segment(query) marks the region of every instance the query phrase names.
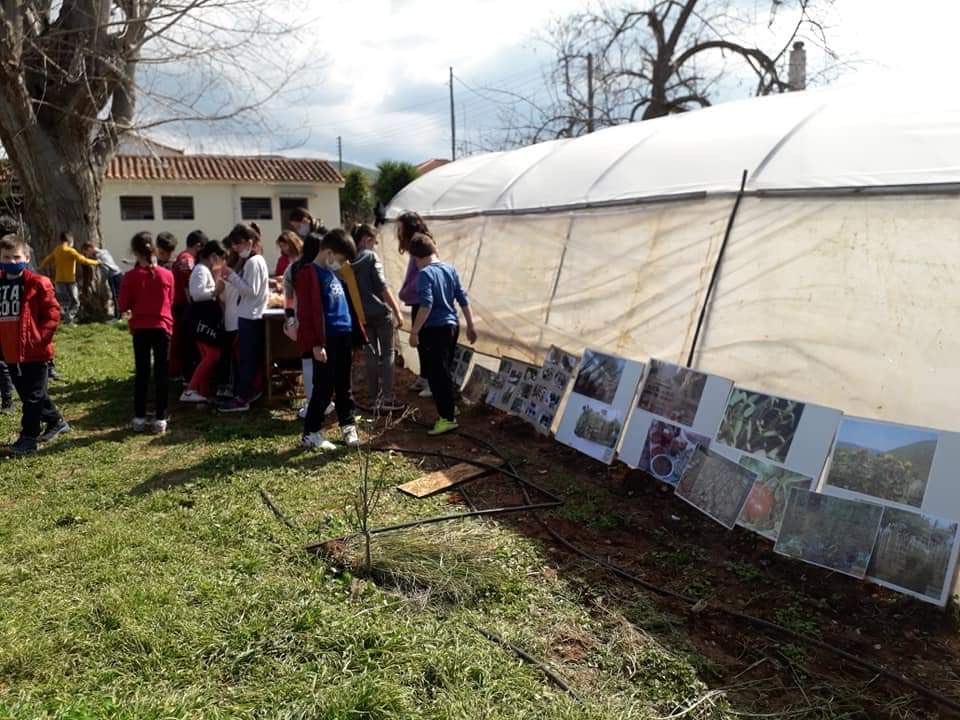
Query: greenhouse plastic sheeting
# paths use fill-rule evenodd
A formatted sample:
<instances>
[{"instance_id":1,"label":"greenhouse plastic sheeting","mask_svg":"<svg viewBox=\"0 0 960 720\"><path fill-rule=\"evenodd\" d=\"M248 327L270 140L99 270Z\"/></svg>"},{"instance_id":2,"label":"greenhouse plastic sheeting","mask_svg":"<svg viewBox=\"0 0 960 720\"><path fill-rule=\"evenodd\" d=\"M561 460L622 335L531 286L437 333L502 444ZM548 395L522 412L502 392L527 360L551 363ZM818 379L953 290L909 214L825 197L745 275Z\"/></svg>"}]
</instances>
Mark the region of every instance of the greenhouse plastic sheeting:
<instances>
[{"instance_id":1,"label":"greenhouse plastic sheeting","mask_svg":"<svg viewBox=\"0 0 960 720\"><path fill-rule=\"evenodd\" d=\"M589 345L640 359L652 356L675 361L685 360L732 204L731 197L549 215L478 218L430 223L443 259L455 264L468 288L481 337L478 347L482 352L538 362L552 343L577 354ZM384 258L390 282L398 288L407 259L385 247Z\"/></svg>"},{"instance_id":2,"label":"greenhouse plastic sheeting","mask_svg":"<svg viewBox=\"0 0 960 720\"><path fill-rule=\"evenodd\" d=\"M954 431L960 430L957 400L960 395L960 339L956 318L960 303L954 296L960 274L960 204L958 196L915 195L874 197L801 199L747 199L742 203L723 261L714 298L694 364L698 368L735 379L738 384L843 409L845 413Z\"/></svg>"}]
</instances>

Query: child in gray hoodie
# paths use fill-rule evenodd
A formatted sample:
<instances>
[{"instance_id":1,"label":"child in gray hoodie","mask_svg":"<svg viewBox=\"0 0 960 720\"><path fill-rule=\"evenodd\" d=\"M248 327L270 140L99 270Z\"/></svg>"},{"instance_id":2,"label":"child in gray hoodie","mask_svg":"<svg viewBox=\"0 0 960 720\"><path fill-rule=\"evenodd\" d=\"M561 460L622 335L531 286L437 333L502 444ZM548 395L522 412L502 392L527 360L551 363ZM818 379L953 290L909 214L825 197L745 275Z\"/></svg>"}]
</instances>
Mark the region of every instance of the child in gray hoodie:
<instances>
[{"instance_id":1,"label":"child in gray hoodie","mask_svg":"<svg viewBox=\"0 0 960 720\"><path fill-rule=\"evenodd\" d=\"M397 411L403 408L393 395L393 385L395 348L394 342L395 331L403 326L400 307L395 296L386 283L383 265L374 250L378 242L376 230L368 224L358 224L352 229L352 234L358 253L352 264L366 318L366 332L370 343L365 347L367 366L368 390L370 401L376 404L376 409L385 412Z\"/></svg>"}]
</instances>

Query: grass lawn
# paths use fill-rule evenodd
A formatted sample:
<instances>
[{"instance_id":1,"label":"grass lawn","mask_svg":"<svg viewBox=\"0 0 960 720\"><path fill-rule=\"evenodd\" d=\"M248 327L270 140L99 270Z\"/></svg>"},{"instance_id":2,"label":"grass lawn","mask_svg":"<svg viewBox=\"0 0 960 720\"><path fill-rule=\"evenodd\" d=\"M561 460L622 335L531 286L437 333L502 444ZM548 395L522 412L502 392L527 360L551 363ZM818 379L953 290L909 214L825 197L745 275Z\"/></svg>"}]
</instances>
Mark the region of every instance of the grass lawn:
<instances>
[{"instance_id":1,"label":"grass lawn","mask_svg":"<svg viewBox=\"0 0 960 720\"><path fill-rule=\"evenodd\" d=\"M360 581L299 549L304 542L346 534L358 475L356 453L323 457L298 450L299 427L293 410L257 410L248 417L218 417L203 410L176 407L167 436L133 435L128 429L132 403L132 354L128 333L119 325L65 328L58 334L59 368L66 381L55 385L53 395L75 430L32 458L0 461L0 718L581 718L652 718L681 712L708 692L698 677L703 660L670 651L588 597L587 588L553 573L536 543L492 522L467 521L384 540L374 552L416 554L424 577L457 579L446 586L404 592ZM481 635L472 626L485 627L548 662L583 697L583 705L548 682L541 672ZM417 502L390 492L378 513L377 524L445 511L445 497ZM409 460L379 454L371 460L375 469L399 483L422 474ZM264 487L298 523L299 531L283 526L262 504L258 488ZM726 701L711 695L683 718L727 718ZM0 417L0 438L13 440L20 418Z\"/></svg>"}]
</instances>

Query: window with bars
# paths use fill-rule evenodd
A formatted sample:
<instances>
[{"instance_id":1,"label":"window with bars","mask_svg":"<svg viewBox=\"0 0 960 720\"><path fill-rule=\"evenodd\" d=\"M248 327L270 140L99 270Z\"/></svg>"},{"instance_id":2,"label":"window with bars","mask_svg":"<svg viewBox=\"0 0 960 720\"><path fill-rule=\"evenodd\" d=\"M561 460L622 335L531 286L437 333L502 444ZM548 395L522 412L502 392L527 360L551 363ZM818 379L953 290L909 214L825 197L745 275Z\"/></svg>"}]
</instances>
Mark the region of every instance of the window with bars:
<instances>
[{"instance_id":1,"label":"window with bars","mask_svg":"<svg viewBox=\"0 0 960 720\"><path fill-rule=\"evenodd\" d=\"M161 196L162 214L164 220L195 220L194 203L194 198L191 196Z\"/></svg>"},{"instance_id":2,"label":"window with bars","mask_svg":"<svg viewBox=\"0 0 960 720\"><path fill-rule=\"evenodd\" d=\"M121 220L154 220L155 216L152 196L120 196L119 199L121 215Z\"/></svg>"},{"instance_id":3,"label":"window with bars","mask_svg":"<svg viewBox=\"0 0 960 720\"><path fill-rule=\"evenodd\" d=\"M273 216L272 201L271 197L241 197L241 215L243 220L271 220Z\"/></svg>"}]
</instances>

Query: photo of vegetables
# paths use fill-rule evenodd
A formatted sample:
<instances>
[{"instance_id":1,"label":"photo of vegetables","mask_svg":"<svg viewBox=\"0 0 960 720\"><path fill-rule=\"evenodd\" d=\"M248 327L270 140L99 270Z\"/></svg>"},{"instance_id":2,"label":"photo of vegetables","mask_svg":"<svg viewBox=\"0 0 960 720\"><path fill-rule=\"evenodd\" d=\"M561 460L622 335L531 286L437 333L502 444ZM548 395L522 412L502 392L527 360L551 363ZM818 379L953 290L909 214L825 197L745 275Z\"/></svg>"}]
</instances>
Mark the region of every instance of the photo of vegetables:
<instances>
[{"instance_id":1,"label":"photo of vegetables","mask_svg":"<svg viewBox=\"0 0 960 720\"><path fill-rule=\"evenodd\" d=\"M485 402L488 393L493 386L498 376L495 372L487 368L475 364L472 370L468 380L462 391L461 395L467 402L476 404Z\"/></svg>"},{"instance_id":2,"label":"photo of vegetables","mask_svg":"<svg viewBox=\"0 0 960 720\"><path fill-rule=\"evenodd\" d=\"M761 455L780 463L785 462L805 407L803 403L736 388L731 394L717 438L721 443L751 454Z\"/></svg>"},{"instance_id":3,"label":"photo of vegetables","mask_svg":"<svg viewBox=\"0 0 960 720\"><path fill-rule=\"evenodd\" d=\"M676 488L676 494L699 510L729 529L733 528L754 483L756 475L738 464L712 451L697 446Z\"/></svg>"},{"instance_id":4,"label":"photo of vegetables","mask_svg":"<svg viewBox=\"0 0 960 720\"><path fill-rule=\"evenodd\" d=\"M625 359L595 352L591 350L587 350L584 355L581 367L577 376L573 392L607 405L611 404L615 398L626 363Z\"/></svg>"},{"instance_id":5,"label":"photo of vegetables","mask_svg":"<svg viewBox=\"0 0 960 720\"><path fill-rule=\"evenodd\" d=\"M879 530L884 508L879 505L822 494L792 487L775 549L778 553L861 579L865 576Z\"/></svg>"},{"instance_id":6,"label":"photo of vegetables","mask_svg":"<svg viewBox=\"0 0 960 720\"><path fill-rule=\"evenodd\" d=\"M952 552L958 529L958 523L931 516L895 508L885 508L872 558L866 574L871 577L927 597L940 603Z\"/></svg>"},{"instance_id":7,"label":"photo of vegetables","mask_svg":"<svg viewBox=\"0 0 960 720\"><path fill-rule=\"evenodd\" d=\"M708 448L710 439L664 421L654 421L650 426L638 466L639 469L662 481L675 486L679 481L697 447Z\"/></svg>"},{"instance_id":8,"label":"photo of vegetables","mask_svg":"<svg viewBox=\"0 0 960 720\"><path fill-rule=\"evenodd\" d=\"M638 407L651 413L668 419L681 425L692 426L696 416L707 380L707 376L694 370L653 359L650 364L650 370L638 403Z\"/></svg>"},{"instance_id":9,"label":"photo of vegetables","mask_svg":"<svg viewBox=\"0 0 960 720\"><path fill-rule=\"evenodd\" d=\"M841 422L838 438L828 479L829 485L914 507L920 508L925 493L938 441L938 434L930 430L848 417Z\"/></svg>"},{"instance_id":10,"label":"photo of vegetables","mask_svg":"<svg viewBox=\"0 0 960 720\"><path fill-rule=\"evenodd\" d=\"M616 445L623 427L622 419L613 414L608 415L607 409L595 410L588 405L584 404L575 425L574 434L578 437L589 442L598 444L610 449Z\"/></svg>"},{"instance_id":11,"label":"photo of vegetables","mask_svg":"<svg viewBox=\"0 0 960 720\"><path fill-rule=\"evenodd\" d=\"M739 464L755 473L757 478L738 520L738 524L768 539L775 541L779 533L791 488L811 489L814 480L806 476L784 469L769 462L756 458L744 456L740 459Z\"/></svg>"}]
</instances>

